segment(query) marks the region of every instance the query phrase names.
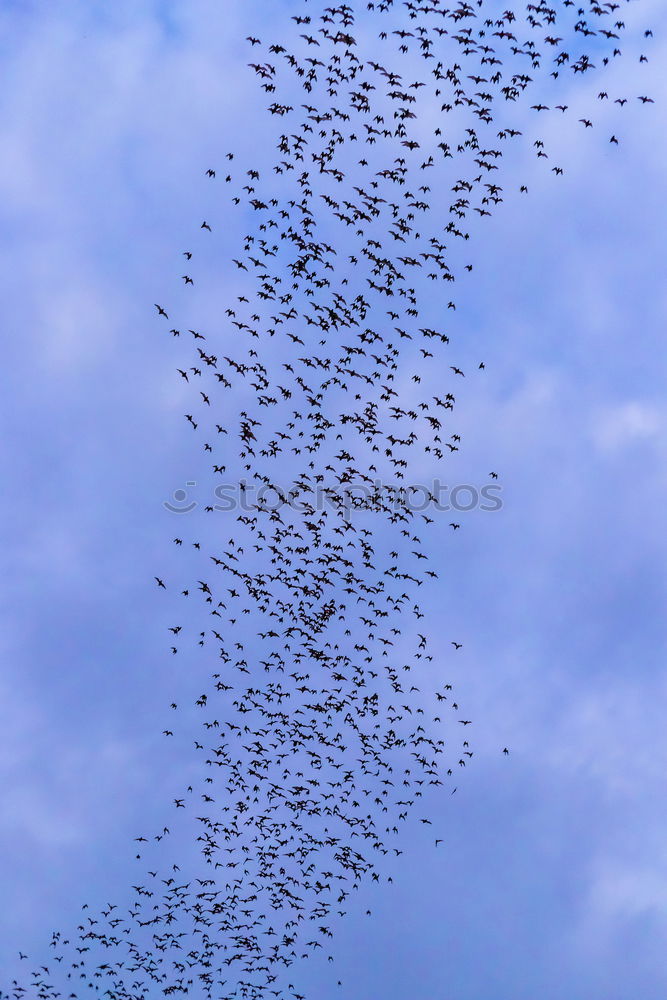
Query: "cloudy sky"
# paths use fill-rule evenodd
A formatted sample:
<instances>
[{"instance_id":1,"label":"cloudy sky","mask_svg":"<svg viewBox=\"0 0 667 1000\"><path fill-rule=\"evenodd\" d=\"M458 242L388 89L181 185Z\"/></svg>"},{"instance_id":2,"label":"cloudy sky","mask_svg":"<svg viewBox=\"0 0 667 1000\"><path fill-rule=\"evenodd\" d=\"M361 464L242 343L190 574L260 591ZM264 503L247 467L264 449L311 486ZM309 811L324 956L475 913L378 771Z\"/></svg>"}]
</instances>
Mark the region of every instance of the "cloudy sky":
<instances>
[{"instance_id":1,"label":"cloudy sky","mask_svg":"<svg viewBox=\"0 0 667 1000\"><path fill-rule=\"evenodd\" d=\"M582 130L576 113L540 126L566 170L557 179L530 156L515 166L530 195L509 184L505 205L474 235L474 278L458 298L458 338L487 368L456 409L463 447L458 481L476 482L494 468L503 476L503 510L470 514L426 610L443 628L442 649L456 636L465 648L449 670L475 723L477 759L452 795L429 804L442 847L418 830L409 835L391 887L366 889L337 935L335 968L312 963L298 973L315 998L339 997L338 977L356 1000L431 998L446 1000L663 1000L667 992L667 698L665 610L667 594L666 193L664 8L637 1L623 13L636 39L605 80L607 89L630 99L624 109L595 106L596 128ZM154 320L154 303L166 297L210 195L201 174L229 149L262 144L261 104L239 41L261 23L266 36L291 3L150 0L6 2L0 8L2 60L0 190L3 328L3 450L0 722L1 864L0 967L12 974L19 948L39 957L53 928L76 924L80 905L127 898L136 872L131 838L162 814L191 765L160 737L171 699L187 688L186 667L168 654L167 615L151 582L175 527L162 502L197 477L172 342ZM574 111L590 109L595 85L576 81L566 96ZM648 25L655 31L648 64L638 64L639 38ZM651 94L657 103L644 109L636 95Z\"/></svg>"}]
</instances>

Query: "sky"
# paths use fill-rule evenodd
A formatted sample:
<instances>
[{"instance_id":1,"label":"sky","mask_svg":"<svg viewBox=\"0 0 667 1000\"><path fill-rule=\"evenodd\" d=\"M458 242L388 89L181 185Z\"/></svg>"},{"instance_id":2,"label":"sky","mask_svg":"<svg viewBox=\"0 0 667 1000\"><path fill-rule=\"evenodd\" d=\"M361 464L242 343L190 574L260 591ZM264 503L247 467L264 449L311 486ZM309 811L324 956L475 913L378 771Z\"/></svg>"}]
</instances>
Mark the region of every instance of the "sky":
<instances>
[{"instance_id":1,"label":"sky","mask_svg":"<svg viewBox=\"0 0 667 1000\"><path fill-rule=\"evenodd\" d=\"M667 994L666 655L667 491L665 141L659 118L666 99L664 9L637 1L623 13L636 32L654 28L649 63L639 65L634 50L610 72L609 89L632 97L624 109L594 106L596 128L583 130L574 115L540 124L539 134L557 148L566 174L555 178L530 154L514 164L530 195L511 185L502 209L476 227L470 250L475 275L459 292L454 322L464 360L484 358L486 369L457 405L459 482L480 482L494 468L502 475L502 511L470 513L455 542L444 532L437 553L448 567L423 607L441 644L431 668L454 679L475 722L476 760L456 790L428 803L441 846L422 830L408 832L389 887L365 887L336 933L334 967L310 960L298 981L318 1000L340 995L338 977L354 999L423 997L441 1000L660 1000ZM154 303L165 299L211 197L202 173L232 149L258 150L264 142L261 106L240 40L261 24L266 33L294 4L139 1L105 5L58 0L50 5L4 3L0 15L4 85L0 92L0 195L4 346L2 372L3 451L0 721L1 844L0 969L12 975L19 951L45 955L51 930L76 924L81 904L121 898L136 875L132 837L162 816L193 762L161 737L170 704L196 689L198 668L170 655L165 638L171 619L152 582L177 523L163 502L200 476L176 369L177 348L154 321ZM234 273L221 269L215 298L197 300L203 316L236 291ZM572 109L591 109L595 83L575 82L567 96ZM446 650L452 637L465 643L455 661ZM638 106L639 93L653 95L655 106ZM538 128L527 113L523 132Z\"/></svg>"}]
</instances>

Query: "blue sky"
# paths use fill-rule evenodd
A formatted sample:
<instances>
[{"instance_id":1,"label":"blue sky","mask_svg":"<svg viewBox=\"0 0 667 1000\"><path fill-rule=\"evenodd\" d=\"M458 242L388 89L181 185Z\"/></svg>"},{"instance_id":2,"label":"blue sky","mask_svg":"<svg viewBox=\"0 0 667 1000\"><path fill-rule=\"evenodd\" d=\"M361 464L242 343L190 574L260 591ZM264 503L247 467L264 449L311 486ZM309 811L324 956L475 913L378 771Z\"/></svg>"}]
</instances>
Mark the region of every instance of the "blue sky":
<instances>
[{"instance_id":1,"label":"blue sky","mask_svg":"<svg viewBox=\"0 0 667 1000\"><path fill-rule=\"evenodd\" d=\"M457 428L465 443L454 470L459 482L479 482L493 467L502 474L504 510L469 515L463 531L435 542L446 569L424 606L437 644L432 671L447 670L475 722L476 760L455 792L428 803L443 846L417 828L408 832L389 887L365 888L336 932L334 968L311 961L299 970L299 982L316 998L339 996L338 977L357 1000L373 998L659 1000L667 990L664 950L667 927L665 660L667 407L665 403L665 146L660 121L665 93L661 6L636 2L623 14L635 37L648 25L655 31L648 65L638 66L639 42L624 41L624 59L606 79L615 93L653 95L654 108L594 109L596 128L584 131L575 120L594 104L595 82L572 84L568 119L521 123L558 150L566 175L555 179L531 154L517 154L516 170L530 190L526 199L506 179L507 201L491 220L480 220L469 248L474 274L457 292L456 333L462 360L484 358L487 368L457 403ZM164 635L173 618L151 582L176 529L162 502L188 481L200 481L201 463L182 415L186 396L177 376L178 347L154 321L153 302L167 300L211 195L201 174L230 148L251 152L263 145L261 105L239 40L292 5L192 3L176 3L5 5L0 15L5 83L0 98L4 339L3 550L0 775L4 796L0 966L11 979L19 950L45 955L51 930L76 924L81 904L123 900L136 875L132 837L169 815L168 802L191 774L191 758L161 738L171 699L185 702L197 687L199 666L170 657ZM234 273L220 269L221 282L195 302L203 318L236 290ZM226 249L224 242L203 265L213 277ZM452 636L465 642L456 661L447 650Z\"/></svg>"}]
</instances>

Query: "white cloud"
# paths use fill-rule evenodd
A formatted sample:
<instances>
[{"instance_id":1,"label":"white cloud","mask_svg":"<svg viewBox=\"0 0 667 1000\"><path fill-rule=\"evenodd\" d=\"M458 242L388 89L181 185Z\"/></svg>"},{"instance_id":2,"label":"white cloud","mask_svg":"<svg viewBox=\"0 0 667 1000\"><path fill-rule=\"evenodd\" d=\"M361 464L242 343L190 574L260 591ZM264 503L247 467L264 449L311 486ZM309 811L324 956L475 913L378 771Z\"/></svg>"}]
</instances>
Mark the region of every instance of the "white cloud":
<instances>
[{"instance_id":1,"label":"white cloud","mask_svg":"<svg viewBox=\"0 0 667 1000\"><path fill-rule=\"evenodd\" d=\"M631 401L606 408L593 415L592 438L597 447L605 452L613 452L623 448L635 445L640 440L652 439L655 443L666 444L665 433L667 429L667 419L663 409L641 401Z\"/></svg>"}]
</instances>

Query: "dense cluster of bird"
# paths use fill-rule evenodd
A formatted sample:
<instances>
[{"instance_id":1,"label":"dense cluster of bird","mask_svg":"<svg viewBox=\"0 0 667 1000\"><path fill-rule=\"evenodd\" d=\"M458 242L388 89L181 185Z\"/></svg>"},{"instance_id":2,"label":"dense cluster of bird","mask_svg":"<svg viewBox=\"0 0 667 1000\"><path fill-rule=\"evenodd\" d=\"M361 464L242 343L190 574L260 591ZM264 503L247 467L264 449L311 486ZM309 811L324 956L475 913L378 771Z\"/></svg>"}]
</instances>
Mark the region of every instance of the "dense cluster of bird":
<instances>
[{"instance_id":1,"label":"dense cluster of bird","mask_svg":"<svg viewBox=\"0 0 667 1000\"><path fill-rule=\"evenodd\" d=\"M209 686L197 698L201 729L187 733L198 759L191 784L173 801L174 819L137 843L148 872L134 886L131 907L107 904L94 914L86 904L77 931L53 933L51 957L3 995L45 999L99 995L126 1000L170 995L304 999L294 984L293 962L323 949L329 958L333 929L364 880L391 880L385 860L402 854L397 837L409 817L428 826L426 801L472 760L469 725L442 665L433 662L417 592L435 577L425 537L436 517L411 503L414 476L433 475L461 446L453 415L461 380L485 369L480 359L472 371L457 358L446 319L457 306L448 289L473 269L466 259L470 220L490 216L503 201L503 155L521 136L517 116L569 110L558 98L561 86L618 58L624 24L618 3L528 2L523 12L456 0L386 0L325 6L311 1L290 17L278 42L249 37L250 65L268 99L267 137L274 127L277 152L267 170L256 163L239 168L235 153L205 171L205 184L222 185L224 204L198 223L196 248L185 250L184 286L198 286L197 260L233 205L247 231L233 264L238 296L226 307L227 330L199 330L175 324L173 305L155 303L166 331L189 342L176 376L187 383L193 401L186 416L219 484L236 483L244 502L232 520L208 504L210 531L186 538L181 519L173 545L201 560L198 574L178 583L159 570L155 585L175 595L171 654L199 647L213 660ZM168 856L172 825L183 818L198 850L187 862ZM529 146L559 176L541 137ZM443 682L432 695L420 689L436 669ZM602 90L597 97L622 106L631 98ZM459 640L445 637L452 656L463 656ZM163 736L178 738L178 725L167 725Z\"/></svg>"}]
</instances>

